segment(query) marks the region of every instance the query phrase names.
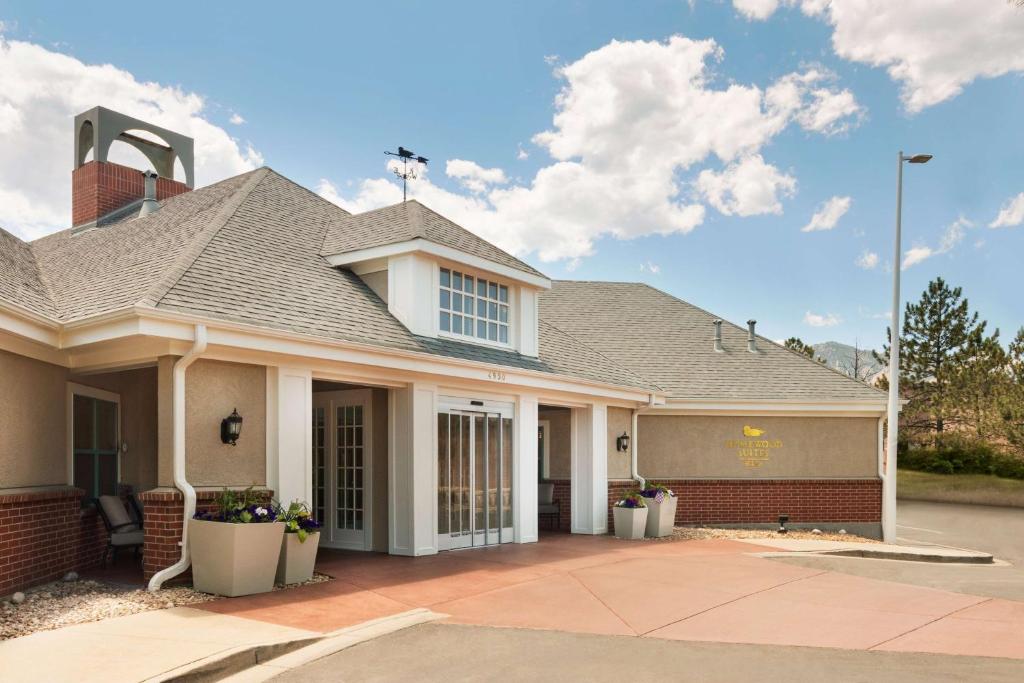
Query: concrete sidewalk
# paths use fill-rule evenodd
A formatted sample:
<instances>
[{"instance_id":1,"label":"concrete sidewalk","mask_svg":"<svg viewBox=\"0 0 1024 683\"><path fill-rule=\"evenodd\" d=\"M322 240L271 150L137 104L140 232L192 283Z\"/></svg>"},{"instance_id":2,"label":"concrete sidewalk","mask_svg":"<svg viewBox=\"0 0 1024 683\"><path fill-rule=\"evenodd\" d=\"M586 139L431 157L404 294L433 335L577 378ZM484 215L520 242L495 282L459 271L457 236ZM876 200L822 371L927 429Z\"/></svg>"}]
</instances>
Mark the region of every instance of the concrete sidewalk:
<instances>
[{"instance_id":1,"label":"concrete sidewalk","mask_svg":"<svg viewBox=\"0 0 1024 683\"><path fill-rule=\"evenodd\" d=\"M804 539L794 539L781 536L776 538L764 539L738 539L753 546L774 548L777 552L756 553L762 557L783 556L793 554L820 554L924 562L970 564L992 564L995 560L991 554L967 549L936 545L911 545L863 542Z\"/></svg>"}]
</instances>

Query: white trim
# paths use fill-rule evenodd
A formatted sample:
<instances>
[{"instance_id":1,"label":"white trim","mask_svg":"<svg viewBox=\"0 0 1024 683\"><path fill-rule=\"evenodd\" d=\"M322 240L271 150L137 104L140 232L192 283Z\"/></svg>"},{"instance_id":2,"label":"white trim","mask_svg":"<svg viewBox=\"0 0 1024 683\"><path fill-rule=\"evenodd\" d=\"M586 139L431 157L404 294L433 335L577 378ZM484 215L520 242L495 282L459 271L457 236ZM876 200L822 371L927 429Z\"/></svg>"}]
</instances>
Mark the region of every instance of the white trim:
<instances>
[{"instance_id":1,"label":"white trim","mask_svg":"<svg viewBox=\"0 0 1024 683\"><path fill-rule=\"evenodd\" d=\"M757 416L768 416L781 413L796 415L816 415L827 414L841 416L845 414L856 416L876 416L885 412L885 403L864 401L838 402L821 401L817 402L776 400L778 401L712 401L672 402L654 406L647 414L656 415L698 415L707 414Z\"/></svg>"},{"instance_id":2,"label":"white trim","mask_svg":"<svg viewBox=\"0 0 1024 683\"><path fill-rule=\"evenodd\" d=\"M543 420L538 420L538 426L543 432L543 441L544 447L541 460L542 460L542 470L539 474L541 479L546 480L550 479L550 437L551 425L550 420L545 419Z\"/></svg>"},{"instance_id":3,"label":"white trim","mask_svg":"<svg viewBox=\"0 0 1024 683\"><path fill-rule=\"evenodd\" d=\"M68 486L74 486L74 395L82 396L101 400L113 403L117 406L116 415L116 480L116 485L121 482L122 431L121 418L121 403L119 394L89 386L66 381L66 474ZM86 491L87 495L92 493Z\"/></svg>"},{"instance_id":4,"label":"white trim","mask_svg":"<svg viewBox=\"0 0 1024 683\"><path fill-rule=\"evenodd\" d=\"M487 271L496 275L544 289L550 289L552 285L550 278L536 275L421 238L406 241L324 256L327 262L336 267L351 266L367 261L397 256L415 252L420 252L461 264L465 264L479 270Z\"/></svg>"}]
</instances>

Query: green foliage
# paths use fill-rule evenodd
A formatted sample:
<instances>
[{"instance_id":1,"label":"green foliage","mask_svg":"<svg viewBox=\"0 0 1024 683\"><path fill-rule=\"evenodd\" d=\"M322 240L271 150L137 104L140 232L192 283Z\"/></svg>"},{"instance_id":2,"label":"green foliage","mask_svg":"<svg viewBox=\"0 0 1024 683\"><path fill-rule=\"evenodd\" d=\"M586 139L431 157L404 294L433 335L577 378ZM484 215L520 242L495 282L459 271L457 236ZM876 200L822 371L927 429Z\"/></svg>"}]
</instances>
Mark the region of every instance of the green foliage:
<instances>
[{"instance_id":1,"label":"green foliage","mask_svg":"<svg viewBox=\"0 0 1024 683\"><path fill-rule=\"evenodd\" d=\"M277 521L274 509L266 500L266 493L258 492L251 486L241 491L224 488L214 499L215 512L197 513L194 518L204 520L231 523L264 523Z\"/></svg>"},{"instance_id":2,"label":"green foliage","mask_svg":"<svg viewBox=\"0 0 1024 683\"><path fill-rule=\"evenodd\" d=\"M811 359L815 359L814 347L803 342L800 338L794 337L789 337L783 344L786 348L806 356ZM820 361L821 363L821 359L816 359Z\"/></svg>"},{"instance_id":3,"label":"green foliage","mask_svg":"<svg viewBox=\"0 0 1024 683\"><path fill-rule=\"evenodd\" d=\"M274 509L278 520L285 523L285 533L296 533L300 543L304 543L310 534L318 530L321 525L313 519L308 504L296 500L291 502L286 508L279 503L275 503Z\"/></svg>"},{"instance_id":4,"label":"green foliage","mask_svg":"<svg viewBox=\"0 0 1024 683\"><path fill-rule=\"evenodd\" d=\"M956 439L943 439L932 448L909 448L905 442L901 442L898 460L899 468L942 474L984 474L1007 478L1024 480L1024 459L1000 452L987 444Z\"/></svg>"}]
</instances>

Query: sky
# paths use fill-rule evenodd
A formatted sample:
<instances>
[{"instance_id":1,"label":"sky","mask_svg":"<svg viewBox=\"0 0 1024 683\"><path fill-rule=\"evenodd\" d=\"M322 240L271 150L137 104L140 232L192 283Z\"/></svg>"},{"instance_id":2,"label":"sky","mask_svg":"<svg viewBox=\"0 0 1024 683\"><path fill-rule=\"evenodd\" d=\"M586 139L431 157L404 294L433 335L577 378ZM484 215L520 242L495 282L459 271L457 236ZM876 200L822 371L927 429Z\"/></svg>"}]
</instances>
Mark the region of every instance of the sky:
<instances>
[{"instance_id":1,"label":"sky","mask_svg":"<svg viewBox=\"0 0 1024 683\"><path fill-rule=\"evenodd\" d=\"M204 185L264 164L353 212L401 201L401 188L382 152L404 146L431 160L409 187L411 196L529 262L552 278L646 282L739 324L755 317L759 333L774 339L834 340L878 348L884 340L891 295L898 151L934 154L930 164L904 166L903 245L899 258L905 300L915 300L936 275L962 287L972 306L1007 339L1024 323L1020 262L1024 252L1024 49L1024 9L1004 0L687 0L536 2L247 3L244 13L224 3L58 3L0 1L0 227L28 240L69 226L73 115L99 104L196 138L197 184ZM139 165L129 147L111 160Z\"/></svg>"}]
</instances>

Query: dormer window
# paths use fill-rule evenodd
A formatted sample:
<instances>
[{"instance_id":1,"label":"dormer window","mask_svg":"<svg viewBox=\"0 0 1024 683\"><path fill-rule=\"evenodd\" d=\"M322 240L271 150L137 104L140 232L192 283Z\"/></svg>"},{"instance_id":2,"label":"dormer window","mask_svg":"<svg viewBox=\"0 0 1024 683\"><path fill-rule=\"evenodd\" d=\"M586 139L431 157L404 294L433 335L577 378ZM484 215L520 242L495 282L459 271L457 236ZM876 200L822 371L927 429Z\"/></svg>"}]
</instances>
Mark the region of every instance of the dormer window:
<instances>
[{"instance_id":1,"label":"dormer window","mask_svg":"<svg viewBox=\"0 0 1024 683\"><path fill-rule=\"evenodd\" d=\"M509 323L510 319L509 298L509 287L493 280L446 268L441 268L439 294L439 328L442 334L504 345L508 345L510 340Z\"/></svg>"}]
</instances>

